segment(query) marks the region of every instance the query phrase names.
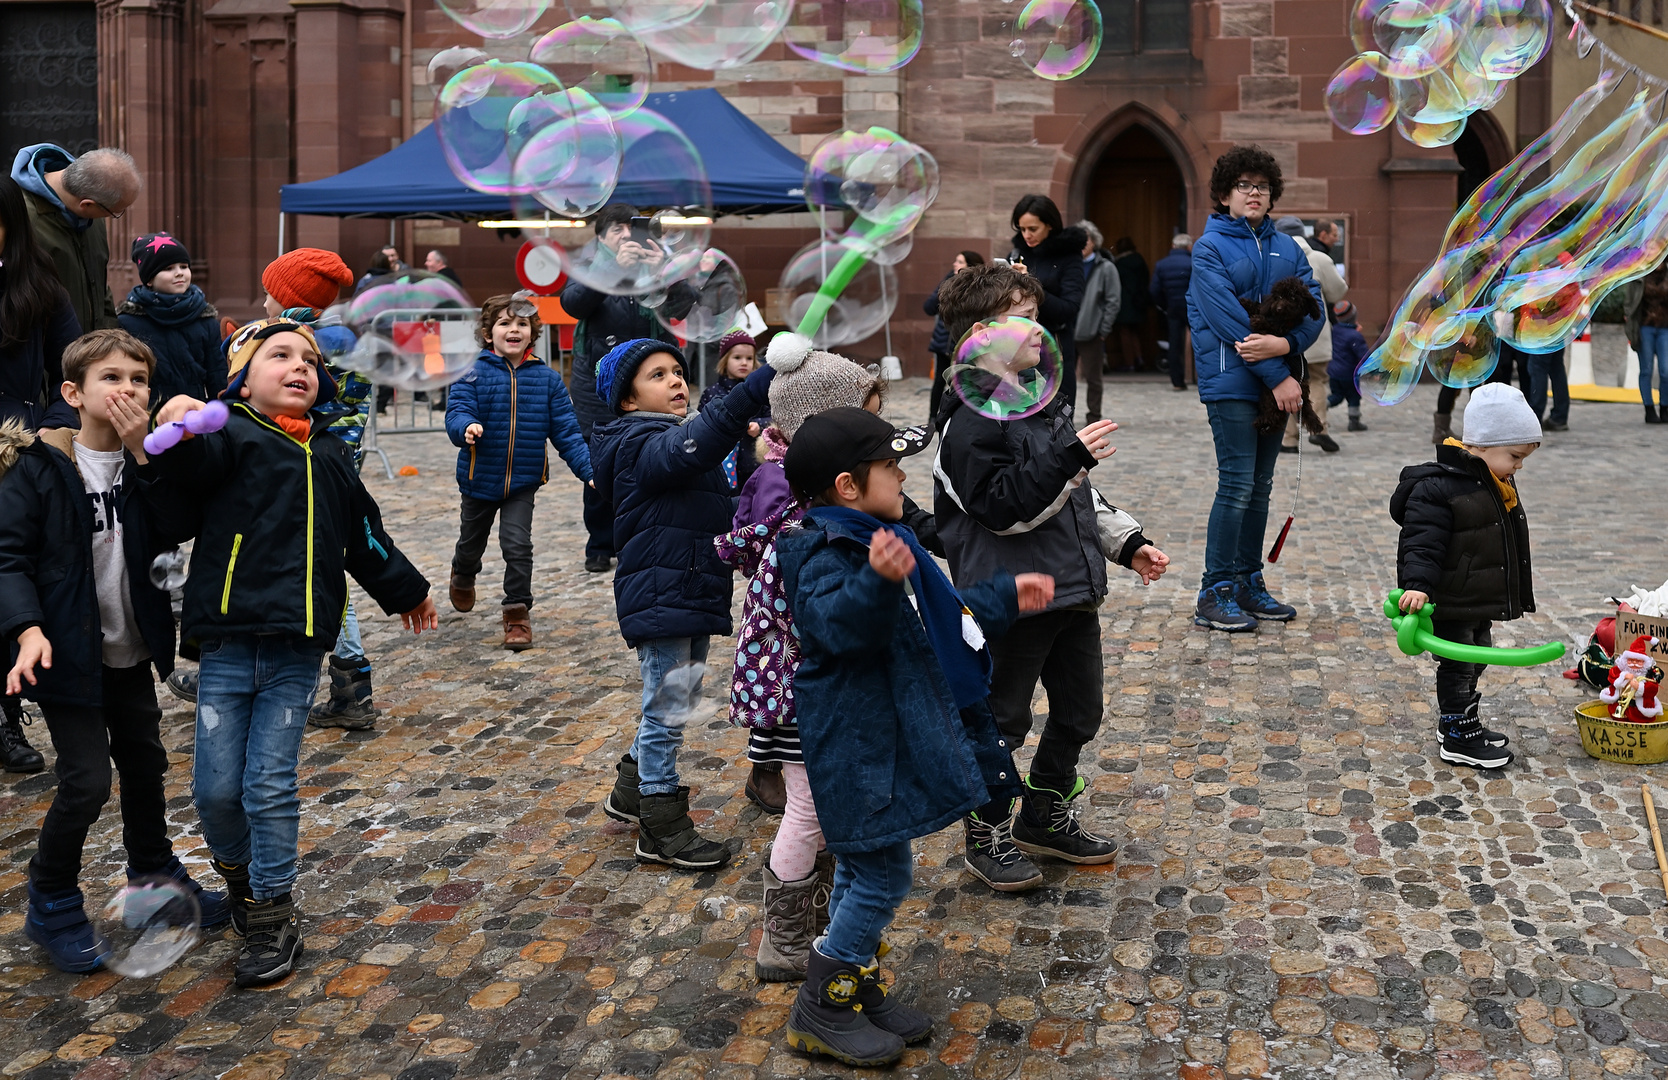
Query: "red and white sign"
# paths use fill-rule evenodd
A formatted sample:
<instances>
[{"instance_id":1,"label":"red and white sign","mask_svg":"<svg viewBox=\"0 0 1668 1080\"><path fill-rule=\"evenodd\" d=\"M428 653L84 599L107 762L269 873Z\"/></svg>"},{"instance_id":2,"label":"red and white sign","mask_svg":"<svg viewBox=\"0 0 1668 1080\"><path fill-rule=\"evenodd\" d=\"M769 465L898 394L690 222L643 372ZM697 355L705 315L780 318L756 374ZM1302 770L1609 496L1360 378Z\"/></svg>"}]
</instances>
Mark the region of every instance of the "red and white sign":
<instances>
[{"instance_id":1,"label":"red and white sign","mask_svg":"<svg viewBox=\"0 0 1668 1080\"><path fill-rule=\"evenodd\" d=\"M516 275L524 287L538 295L551 296L558 294L566 281L555 245L525 241L516 256Z\"/></svg>"}]
</instances>

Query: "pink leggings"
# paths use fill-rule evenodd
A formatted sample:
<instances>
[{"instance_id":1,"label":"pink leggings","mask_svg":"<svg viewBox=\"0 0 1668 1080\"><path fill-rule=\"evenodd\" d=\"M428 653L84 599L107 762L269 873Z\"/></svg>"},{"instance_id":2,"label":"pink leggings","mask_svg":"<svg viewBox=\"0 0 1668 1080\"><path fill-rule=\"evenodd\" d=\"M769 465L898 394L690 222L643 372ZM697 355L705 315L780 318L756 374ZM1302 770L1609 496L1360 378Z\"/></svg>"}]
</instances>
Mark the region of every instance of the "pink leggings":
<instances>
[{"instance_id":1,"label":"pink leggings","mask_svg":"<svg viewBox=\"0 0 1668 1080\"><path fill-rule=\"evenodd\" d=\"M785 764L781 767L786 790L786 806L771 850L770 868L779 880L785 882L802 880L813 872L816 856L825 846L804 764Z\"/></svg>"}]
</instances>

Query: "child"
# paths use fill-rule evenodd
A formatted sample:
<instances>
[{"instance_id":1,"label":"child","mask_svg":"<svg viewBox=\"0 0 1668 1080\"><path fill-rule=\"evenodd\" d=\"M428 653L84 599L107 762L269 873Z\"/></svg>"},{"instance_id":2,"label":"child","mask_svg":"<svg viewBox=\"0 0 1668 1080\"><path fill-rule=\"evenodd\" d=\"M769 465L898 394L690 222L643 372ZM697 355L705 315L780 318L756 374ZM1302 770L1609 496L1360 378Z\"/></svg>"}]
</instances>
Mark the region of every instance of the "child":
<instances>
[{"instance_id":1,"label":"child","mask_svg":"<svg viewBox=\"0 0 1668 1080\"><path fill-rule=\"evenodd\" d=\"M226 360L220 349L219 316L193 281L189 255L177 239L164 232L135 237L130 250L141 284L133 288L117 312L117 323L123 329L149 346L157 361L151 399L158 406L180 394L202 399L218 395L227 383Z\"/></svg>"},{"instance_id":2,"label":"child","mask_svg":"<svg viewBox=\"0 0 1668 1080\"><path fill-rule=\"evenodd\" d=\"M991 708L1004 735L1021 745L1032 727L1031 700L1040 679L1048 694L1048 713L1025 785L1023 807L1013 816L1006 801L993 801L967 817L966 862L969 871L999 891L1018 891L1040 884L1043 875L1021 852L1049 855L1075 863L1100 864L1114 860L1118 843L1082 828L1071 805L1085 787L1077 768L1082 750L1099 732L1103 711L1103 676L1098 608L1108 592L1107 559L1134 570L1149 584L1164 573L1169 559L1143 535L1138 522L1105 503L1086 480L1088 471L1114 452L1109 440L1118 425L1105 419L1073 432L1067 403L1057 397L1037 412L996 419L947 394L937 419L940 441L935 470L935 518L955 582L982 580L999 570L1047 570L1057 580L1053 601L1007 636L992 641ZM978 335L992 328L983 321L1026 315L1037 303L1026 276L1001 267L968 269L940 288L940 308L952 333ZM1024 366L1036 364L1034 349L1021 347L978 359L986 374L1019 391Z\"/></svg>"},{"instance_id":3,"label":"child","mask_svg":"<svg viewBox=\"0 0 1668 1080\"><path fill-rule=\"evenodd\" d=\"M815 350L809 337L780 332L772 338L767 357L776 374L769 393L773 420L761 439L765 460L742 488L731 532L714 540L721 558L751 580L744 595L730 695L731 721L749 729L748 757L753 766L745 791L748 798L770 813L783 813L765 870L764 929L755 966L759 979L788 982L803 978L812 939L825 925L834 859L823 851L824 842L807 782L795 719L793 677L800 654L777 565L774 542L780 530L800 521L806 509L793 495L781 465L792 438L811 414L832 407L861 407L878 414L882 397L879 378L866 368L836 354Z\"/></svg>"},{"instance_id":4,"label":"child","mask_svg":"<svg viewBox=\"0 0 1668 1080\"><path fill-rule=\"evenodd\" d=\"M1330 392L1327 399L1328 407L1335 407L1343 401L1348 401L1348 430L1352 432L1367 431L1367 427L1361 420L1361 397L1356 385L1356 371L1368 353L1367 342L1357 326L1357 311L1354 304L1343 299L1333 306L1334 323L1331 328L1332 357L1327 366Z\"/></svg>"},{"instance_id":5,"label":"child","mask_svg":"<svg viewBox=\"0 0 1668 1080\"><path fill-rule=\"evenodd\" d=\"M499 520L499 538L505 566L502 603L503 648L513 651L529 649L533 643L529 611L532 601L532 524L535 496L550 475L546 441L555 446L572 473L586 484L592 480L591 458L561 376L529 351L541 325L535 306L522 296L500 295L489 298L482 307L476 334L483 347L472 371L450 387L445 428L458 447L457 482L462 496L460 533L452 561L450 597L454 609L467 613L475 604L475 581L495 515Z\"/></svg>"},{"instance_id":6,"label":"child","mask_svg":"<svg viewBox=\"0 0 1668 1080\"><path fill-rule=\"evenodd\" d=\"M781 572L803 654L796 678L797 712L807 775L830 850L838 853L827 932L809 951L806 981L793 1002L786 1028L788 1045L862 1067L888 1064L931 1032L932 1018L886 994L878 973L882 935L911 886L911 838L930 834L995 797L1013 798L1018 774L987 706L991 665L985 635L1003 633L1021 611L1040 611L1052 596L1053 580L1043 574L998 575L959 594L904 525L900 458L923 451L930 435L921 428L900 431L865 410L845 407L814 415L800 429L784 461L787 478L801 499L812 504L802 526L787 531L777 540Z\"/></svg>"},{"instance_id":7,"label":"child","mask_svg":"<svg viewBox=\"0 0 1668 1080\"><path fill-rule=\"evenodd\" d=\"M269 319L247 324L228 340L230 419L221 431L189 438L155 459L158 471L190 493L201 519L184 600L182 653L200 656L193 792L214 863L231 888L234 929L246 936L234 970L238 987L275 982L292 972L302 947L293 896L300 808L297 793L297 760L324 653L337 640L347 593L344 570L390 613L416 632L438 626L428 584L383 531L377 507L357 477L349 450L312 411L337 392L309 326L292 320ZM158 423L179 419L201 403L178 397L158 412Z\"/></svg>"},{"instance_id":8,"label":"child","mask_svg":"<svg viewBox=\"0 0 1668 1080\"><path fill-rule=\"evenodd\" d=\"M756 366L756 343L752 336L737 328L719 340L720 357L715 370L716 380L703 391L699 403L699 409L704 410L714 401L720 400L741 384ZM732 487L740 489L757 468L759 463L753 444L771 418L766 414L755 418L748 426L747 437L737 443L734 456L725 459L726 474L732 477Z\"/></svg>"},{"instance_id":9,"label":"child","mask_svg":"<svg viewBox=\"0 0 1668 1080\"><path fill-rule=\"evenodd\" d=\"M1438 449L1436 461L1404 469L1390 504L1391 516L1401 527L1398 555L1400 610L1414 613L1433 602L1433 632L1448 641L1489 646L1491 621L1515 619L1534 611L1527 520L1512 478L1540 442L1541 426L1521 392L1508 384L1489 383L1474 389L1465 413L1465 442L1450 438ZM1484 769L1501 768L1513 761L1506 736L1483 727L1479 717L1480 694L1475 688L1485 665L1438 658L1436 676L1441 760Z\"/></svg>"},{"instance_id":10,"label":"child","mask_svg":"<svg viewBox=\"0 0 1668 1080\"><path fill-rule=\"evenodd\" d=\"M654 339L634 339L613 347L597 364L596 393L617 418L593 430L597 494L614 510L613 529L619 561L613 588L622 635L638 653L643 681L642 715L632 750L618 764L616 781L603 807L609 817L639 825L636 858L685 869L708 870L723 866L731 855L723 845L698 835L688 813L689 787L680 786L676 760L688 714L662 688L673 669L686 669L676 682L695 682L704 668L711 634L730 635L731 573L713 549L713 538L729 529L734 498L721 462L765 405L774 369L766 365L752 372L739 388L686 422L688 395L683 357L675 347Z\"/></svg>"},{"instance_id":11,"label":"child","mask_svg":"<svg viewBox=\"0 0 1668 1080\"><path fill-rule=\"evenodd\" d=\"M80 430L48 429L37 440L17 421L0 428L0 639L16 643L17 659L4 680L7 695L25 694L39 704L58 755L58 786L29 864L27 933L63 972L89 972L102 966L110 945L90 926L78 880L85 837L109 797L112 759L121 777L120 795L129 878L157 875L175 880L198 896L204 929L222 926L230 917L226 898L195 883L171 848L165 814L164 777L167 768L151 666L165 676L173 665L174 625L167 594L151 586L146 572L159 546L152 539L167 518L150 498L152 485L142 447L154 356L144 344L122 330L96 330L64 350L62 396L80 415Z\"/></svg>"}]
</instances>

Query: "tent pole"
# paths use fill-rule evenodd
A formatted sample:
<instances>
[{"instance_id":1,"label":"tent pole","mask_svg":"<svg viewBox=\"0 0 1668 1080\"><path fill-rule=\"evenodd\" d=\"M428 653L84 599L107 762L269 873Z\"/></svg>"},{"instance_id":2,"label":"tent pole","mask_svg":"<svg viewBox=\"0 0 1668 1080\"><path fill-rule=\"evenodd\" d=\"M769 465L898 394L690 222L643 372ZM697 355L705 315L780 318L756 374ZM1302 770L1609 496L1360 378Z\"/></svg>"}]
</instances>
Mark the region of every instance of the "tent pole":
<instances>
[{"instance_id":1,"label":"tent pole","mask_svg":"<svg viewBox=\"0 0 1668 1080\"><path fill-rule=\"evenodd\" d=\"M389 218L389 233L388 246L393 247L397 247L396 233L397 219Z\"/></svg>"},{"instance_id":2,"label":"tent pole","mask_svg":"<svg viewBox=\"0 0 1668 1080\"><path fill-rule=\"evenodd\" d=\"M285 237L286 215L280 211L279 219L278 236L278 255L281 257L285 252Z\"/></svg>"}]
</instances>

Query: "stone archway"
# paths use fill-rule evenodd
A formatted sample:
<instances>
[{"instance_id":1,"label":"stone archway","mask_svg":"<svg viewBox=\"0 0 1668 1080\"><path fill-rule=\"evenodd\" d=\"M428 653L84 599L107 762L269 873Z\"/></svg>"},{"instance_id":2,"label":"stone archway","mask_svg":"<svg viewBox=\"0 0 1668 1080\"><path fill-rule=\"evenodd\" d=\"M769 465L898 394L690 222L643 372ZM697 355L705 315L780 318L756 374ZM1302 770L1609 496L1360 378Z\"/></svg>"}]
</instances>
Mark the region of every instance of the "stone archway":
<instances>
[{"instance_id":1,"label":"stone archway","mask_svg":"<svg viewBox=\"0 0 1668 1080\"><path fill-rule=\"evenodd\" d=\"M1504 131L1492 115L1485 113L1477 113L1470 116L1460 137L1452 146L1462 171L1458 178L1456 205L1462 205L1475 189L1489 177L1509 163L1513 155Z\"/></svg>"}]
</instances>

